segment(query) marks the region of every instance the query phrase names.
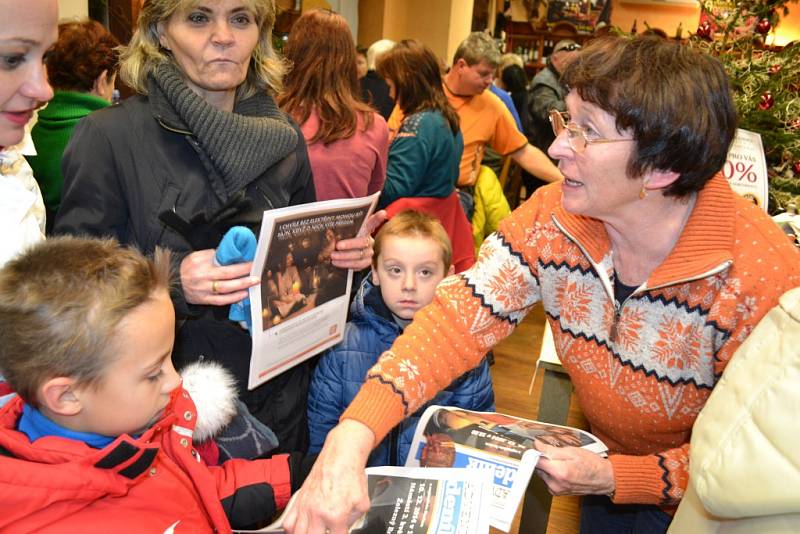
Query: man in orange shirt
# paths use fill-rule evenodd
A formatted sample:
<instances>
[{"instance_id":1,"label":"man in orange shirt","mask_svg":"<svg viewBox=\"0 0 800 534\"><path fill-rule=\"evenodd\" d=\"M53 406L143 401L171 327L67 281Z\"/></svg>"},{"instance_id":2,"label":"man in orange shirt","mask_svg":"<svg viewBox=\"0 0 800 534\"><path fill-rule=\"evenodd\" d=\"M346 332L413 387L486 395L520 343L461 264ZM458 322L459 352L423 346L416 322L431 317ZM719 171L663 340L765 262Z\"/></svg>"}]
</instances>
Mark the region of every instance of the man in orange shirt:
<instances>
[{"instance_id":1,"label":"man in orange shirt","mask_svg":"<svg viewBox=\"0 0 800 534\"><path fill-rule=\"evenodd\" d=\"M472 32L459 46L455 53L451 70L444 77L445 92L450 103L458 113L464 144L464 149L461 160L458 187L462 195L462 204L467 199L467 208L472 205L472 189L477 179L486 144L490 146L502 156L510 156L525 170L547 182L559 181L562 177L559 170L541 150L529 144L526 137L517 130L513 117L499 98L486 89L492 84L495 71L500 59L500 52L490 36L482 32ZM402 120L402 114L397 106L389 120L389 129L396 132ZM469 218L473 209L465 209Z\"/></svg>"},{"instance_id":2,"label":"man in orange shirt","mask_svg":"<svg viewBox=\"0 0 800 534\"><path fill-rule=\"evenodd\" d=\"M459 46L455 53L452 67L444 79L445 90L449 100L458 113L464 141L464 150L461 161L458 185L462 189L473 186L477 178L484 151L487 144L503 156L509 155L525 170L548 182L559 180L563 176L542 151L529 144L526 137L517 130L512 116L500 99L486 89L491 85L500 57L500 52L490 36L482 32L472 32Z\"/></svg>"}]
</instances>

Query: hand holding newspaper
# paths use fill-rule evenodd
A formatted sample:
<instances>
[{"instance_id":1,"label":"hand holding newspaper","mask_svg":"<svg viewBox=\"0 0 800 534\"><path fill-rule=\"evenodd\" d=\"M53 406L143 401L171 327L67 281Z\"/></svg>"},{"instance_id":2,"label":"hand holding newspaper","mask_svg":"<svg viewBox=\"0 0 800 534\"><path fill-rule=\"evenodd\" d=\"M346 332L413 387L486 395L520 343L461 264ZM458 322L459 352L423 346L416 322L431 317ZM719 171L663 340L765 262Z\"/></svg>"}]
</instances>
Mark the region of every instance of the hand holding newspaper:
<instances>
[{"instance_id":1,"label":"hand holding newspaper","mask_svg":"<svg viewBox=\"0 0 800 534\"><path fill-rule=\"evenodd\" d=\"M440 406L431 406L423 414L418 423L406 464L407 468L419 466L440 468L453 467L490 472L493 479L490 525L508 533L514 516L538 461L542 454L534 448L534 440L558 447L580 447L603 456L608 449L600 440L587 432L574 428L538 422L492 412L479 412Z\"/></svg>"},{"instance_id":2,"label":"hand holding newspaper","mask_svg":"<svg viewBox=\"0 0 800 534\"><path fill-rule=\"evenodd\" d=\"M488 532L491 495L492 475L488 471L394 467L373 467L366 470L369 496L371 503L370 510L350 527L349 532L353 534L416 534L437 533L482 534ZM282 534L286 531L281 527L286 511L277 521L259 531L238 530L234 532L258 532ZM287 511L292 505L294 498L287 507Z\"/></svg>"}]
</instances>

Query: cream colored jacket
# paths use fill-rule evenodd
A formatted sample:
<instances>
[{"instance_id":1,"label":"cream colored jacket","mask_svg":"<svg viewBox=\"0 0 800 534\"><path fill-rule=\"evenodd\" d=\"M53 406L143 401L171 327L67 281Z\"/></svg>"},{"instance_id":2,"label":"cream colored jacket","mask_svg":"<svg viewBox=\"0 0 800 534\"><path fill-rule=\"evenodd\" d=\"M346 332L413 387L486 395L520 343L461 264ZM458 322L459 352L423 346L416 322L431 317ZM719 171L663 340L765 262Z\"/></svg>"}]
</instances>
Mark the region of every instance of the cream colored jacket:
<instances>
[{"instance_id":1,"label":"cream colored jacket","mask_svg":"<svg viewBox=\"0 0 800 534\"><path fill-rule=\"evenodd\" d=\"M764 317L735 354L694 425L690 453L690 484L670 528L669 533L746 533L771 534L800 532L800 287L784 293L777 306Z\"/></svg>"},{"instance_id":2,"label":"cream colored jacket","mask_svg":"<svg viewBox=\"0 0 800 534\"><path fill-rule=\"evenodd\" d=\"M31 169L24 156L36 154L33 142L27 130L25 136L20 144L0 150L0 267L27 247L45 238L45 208L40 190Z\"/></svg>"}]
</instances>

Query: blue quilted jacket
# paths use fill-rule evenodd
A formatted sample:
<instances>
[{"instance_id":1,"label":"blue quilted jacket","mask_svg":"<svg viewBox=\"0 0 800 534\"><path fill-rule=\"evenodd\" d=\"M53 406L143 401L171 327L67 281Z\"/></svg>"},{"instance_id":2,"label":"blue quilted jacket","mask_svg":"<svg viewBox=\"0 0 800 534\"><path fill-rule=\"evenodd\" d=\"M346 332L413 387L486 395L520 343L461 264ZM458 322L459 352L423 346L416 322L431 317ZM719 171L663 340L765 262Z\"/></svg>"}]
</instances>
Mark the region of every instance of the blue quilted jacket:
<instances>
[{"instance_id":1,"label":"blue quilted jacket","mask_svg":"<svg viewBox=\"0 0 800 534\"><path fill-rule=\"evenodd\" d=\"M379 289L371 283L370 277L366 276L351 306L351 320L347 323L343 341L324 353L315 370L310 388L308 407L308 415L310 434L310 452L320 452L327 434L338 422L340 416L353 399L362 385L367 372L376 362L381 353L388 349L401 332L400 326L394 322L390 312L382 300ZM478 367L466 373L419 410L396 427L372 452L368 461L368 466L385 465L403 465L406 460L417 421L426 407L431 404L459 407L479 411L495 411L493 387L488 365L485 359Z\"/></svg>"}]
</instances>

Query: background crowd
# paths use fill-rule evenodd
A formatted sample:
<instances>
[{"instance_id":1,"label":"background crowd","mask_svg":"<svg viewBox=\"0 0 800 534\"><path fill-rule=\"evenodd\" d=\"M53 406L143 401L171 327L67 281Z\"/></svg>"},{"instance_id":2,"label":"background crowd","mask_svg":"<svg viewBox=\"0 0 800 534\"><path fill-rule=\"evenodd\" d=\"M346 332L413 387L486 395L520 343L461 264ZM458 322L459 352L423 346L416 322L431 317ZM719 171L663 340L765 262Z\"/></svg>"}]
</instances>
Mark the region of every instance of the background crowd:
<instances>
[{"instance_id":1,"label":"background crowd","mask_svg":"<svg viewBox=\"0 0 800 534\"><path fill-rule=\"evenodd\" d=\"M276 10L273 0L144 0L132 39L121 45L96 21L57 23L56 0L0 1L0 14L12 22L0 28L0 211L5 232L0 251L0 331L0 370L7 378L0 417L0 528L43 531L100 522L124 530L142 502L154 527L177 506L190 510L182 528L223 531L266 522L302 487L283 524L291 533L341 533L368 506L363 466L403 463L414 419L431 402L485 411L495 408L486 355L540 301L592 431L610 447L607 459L574 447L535 443L545 455L536 470L553 494L583 495L581 532L665 532L696 474L692 433L724 372L751 332L768 332L759 322L800 279L800 254L762 211L734 194L719 173L738 123L727 77L718 60L658 36L600 38L582 48L570 40L557 43L545 69L528 82L518 58L502 55L491 36L474 31L459 45L448 68L423 42L381 40L365 50L356 47L344 18L327 10L308 10L297 21L280 58L271 47ZM233 226L258 231L264 210L379 192L382 212L369 218L366 234L332 242L324 254L332 269L373 270L356 284L345 341L316 360L307 360L252 391L246 389L252 338L245 327L228 319L228 308L248 296L249 289L265 282L276 295L274 313L286 318L306 303L296 257L288 250L273 280L250 276L251 263L218 264L214 251ZM194 389L176 373L199 363L217 368L230 386L234 417L237 402L268 446L220 458L221 434L194 434L206 387ZM526 171L526 202L511 214L495 172L483 164L490 150ZM2 489L41 484L44 479L60 490L54 506L47 492ZM135 95L111 106L116 79ZM93 482L90 496L68 477L73 472ZM793 292L780 303L791 316Z\"/></svg>"}]
</instances>

